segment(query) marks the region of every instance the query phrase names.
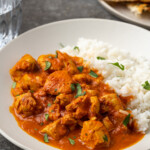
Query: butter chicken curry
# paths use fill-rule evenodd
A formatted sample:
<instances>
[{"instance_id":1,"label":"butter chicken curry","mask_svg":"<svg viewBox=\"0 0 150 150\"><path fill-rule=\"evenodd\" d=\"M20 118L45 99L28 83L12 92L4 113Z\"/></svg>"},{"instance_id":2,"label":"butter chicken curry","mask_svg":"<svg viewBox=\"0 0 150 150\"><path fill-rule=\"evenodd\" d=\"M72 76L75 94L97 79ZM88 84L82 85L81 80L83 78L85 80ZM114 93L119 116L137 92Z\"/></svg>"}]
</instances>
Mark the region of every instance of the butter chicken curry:
<instances>
[{"instance_id":1,"label":"butter chicken curry","mask_svg":"<svg viewBox=\"0 0 150 150\"><path fill-rule=\"evenodd\" d=\"M65 53L58 52L57 50L56 55L47 54L49 55L42 55L36 60L31 56L27 54L22 57L10 71L13 82L11 92L14 98L14 102L10 109L17 121L19 126L26 132L40 141L44 142L52 146L67 150L86 150L90 149L99 150L105 149L116 150L131 146L143 138L143 134L137 132L137 125L135 120L133 120L132 112L127 109L127 105L132 99L132 97L123 97L118 95L114 90L109 87L109 85L104 83L102 75L97 72L99 71L84 64L84 59L77 57L72 57Z\"/></svg>"}]
</instances>

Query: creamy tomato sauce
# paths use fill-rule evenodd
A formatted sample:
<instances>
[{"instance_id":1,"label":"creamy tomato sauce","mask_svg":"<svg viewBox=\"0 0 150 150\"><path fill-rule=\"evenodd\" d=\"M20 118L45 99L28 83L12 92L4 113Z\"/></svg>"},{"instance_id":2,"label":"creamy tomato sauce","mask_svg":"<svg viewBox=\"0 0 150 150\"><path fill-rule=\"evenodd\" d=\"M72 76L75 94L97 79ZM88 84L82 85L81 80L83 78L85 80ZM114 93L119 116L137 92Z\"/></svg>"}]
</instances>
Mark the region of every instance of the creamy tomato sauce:
<instances>
[{"instance_id":1,"label":"creamy tomato sauce","mask_svg":"<svg viewBox=\"0 0 150 150\"><path fill-rule=\"evenodd\" d=\"M128 147L136 143L144 137L144 134L136 132L137 126L136 122L133 118L131 110L127 110L127 105L133 98L132 96L126 97L118 96L116 92L103 82L103 78L96 69L85 66L82 58L69 56L68 54L57 51L57 55L41 55L37 61L30 55L26 55L22 57L10 71L11 76L14 82L12 87L11 92L14 97L14 102L10 109L10 111L14 116L20 127L26 132L38 140L52 146L66 150L72 149L77 150L81 149L84 150L90 149L99 150L104 149L115 150Z\"/></svg>"}]
</instances>

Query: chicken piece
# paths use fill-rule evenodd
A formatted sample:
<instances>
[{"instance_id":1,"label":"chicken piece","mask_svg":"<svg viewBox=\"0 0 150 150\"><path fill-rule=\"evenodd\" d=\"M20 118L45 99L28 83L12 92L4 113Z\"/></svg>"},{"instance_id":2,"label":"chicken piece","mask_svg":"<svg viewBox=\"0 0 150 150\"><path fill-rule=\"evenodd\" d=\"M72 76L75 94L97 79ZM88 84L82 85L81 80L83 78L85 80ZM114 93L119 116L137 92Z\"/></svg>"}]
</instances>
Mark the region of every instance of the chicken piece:
<instances>
[{"instance_id":1,"label":"chicken piece","mask_svg":"<svg viewBox=\"0 0 150 150\"><path fill-rule=\"evenodd\" d=\"M56 98L55 103L61 104L59 105L65 107L67 105L72 101L73 97L73 95L71 94L59 94Z\"/></svg>"},{"instance_id":2,"label":"chicken piece","mask_svg":"<svg viewBox=\"0 0 150 150\"><path fill-rule=\"evenodd\" d=\"M16 64L11 70L10 68L10 74L13 80L15 81L19 81L25 72L34 71L36 68L37 70L37 63L36 61L31 55L27 54L23 56Z\"/></svg>"},{"instance_id":3,"label":"chicken piece","mask_svg":"<svg viewBox=\"0 0 150 150\"><path fill-rule=\"evenodd\" d=\"M36 91L41 87L42 87L44 83L44 79L39 76L37 76L30 74L24 74L24 75L19 82L20 82L20 83L22 87L22 89Z\"/></svg>"},{"instance_id":4,"label":"chicken piece","mask_svg":"<svg viewBox=\"0 0 150 150\"><path fill-rule=\"evenodd\" d=\"M31 115L34 114L34 111L36 107L36 102L34 98L32 97L31 93L26 93L24 94L23 94L19 96L17 96L15 97L14 106L17 111L17 113L22 115L22 117L26 117Z\"/></svg>"},{"instance_id":5,"label":"chicken piece","mask_svg":"<svg viewBox=\"0 0 150 150\"><path fill-rule=\"evenodd\" d=\"M48 69L49 72L60 70L64 67L63 63L58 59L51 55L43 55L39 56L39 57L37 61L39 65L42 69L44 72L46 67L46 62L50 62L51 64L51 65Z\"/></svg>"},{"instance_id":6,"label":"chicken piece","mask_svg":"<svg viewBox=\"0 0 150 150\"><path fill-rule=\"evenodd\" d=\"M82 82L86 83L90 83L92 81L91 77L87 74L82 74L84 73L80 74L76 74L73 76L73 80L76 84L76 82L80 83L84 83Z\"/></svg>"},{"instance_id":7,"label":"chicken piece","mask_svg":"<svg viewBox=\"0 0 150 150\"><path fill-rule=\"evenodd\" d=\"M118 111L119 109L123 109L123 104L120 99L117 95L116 93L108 93L110 94L103 95L100 100L101 104L101 109L102 113L109 112L107 113L112 113L114 111Z\"/></svg>"},{"instance_id":8,"label":"chicken piece","mask_svg":"<svg viewBox=\"0 0 150 150\"><path fill-rule=\"evenodd\" d=\"M78 124L77 123L77 122L73 116L71 115L73 114L67 114L61 118L61 124L68 125Z\"/></svg>"},{"instance_id":9,"label":"chicken piece","mask_svg":"<svg viewBox=\"0 0 150 150\"><path fill-rule=\"evenodd\" d=\"M45 83L44 88L48 94L54 95L58 95L59 93L63 93L67 94L72 92L70 86L72 82L71 76L67 73L69 72L62 70L64 71L56 71L49 75Z\"/></svg>"},{"instance_id":10,"label":"chicken piece","mask_svg":"<svg viewBox=\"0 0 150 150\"><path fill-rule=\"evenodd\" d=\"M104 118L103 121L104 126L106 127L109 132L113 130L114 128L114 126L108 117L108 116Z\"/></svg>"},{"instance_id":11,"label":"chicken piece","mask_svg":"<svg viewBox=\"0 0 150 150\"><path fill-rule=\"evenodd\" d=\"M65 68L70 74L74 74L79 72L74 62L70 56L65 53L60 53L62 52L57 51L58 57L60 60L60 61L64 63Z\"/></svg>"},{"instance_id":12,"label":"chicken piece","mask_svg":"<svg viewBox=\"0 0 150 150\"><path fill-rule=\"evenodd\" d=\"M89 101L87 97L87 95L83 96L81 96L76 99L66 106L66 110L69 112L75 112L74 115L74 116L76 119L80 119L88 114L89 108Z\"/></svg>"},{"instance_id":13,"label":"chicken piece","mask_svg":"<svg viewBox=\"0 0 150 150\"><path fill-rule=\"evenodd\" d=\"M86 121L83 123L83 127L81 131L81 135L80 138L84 144L88 147L92 149L96 148L96 146L107 147L109 146L110 142L110 137L108 132L104 125L99 121L93 120L88 120L90 121Z\"/></svg>"},{"instance_id":14,"label":"chicken piece","mask_svg":"<svg viewBox=\"0 0 150 150\"><path fill-rule=\"evenodd\" d=\"M87 95L92 96L96 96L100 93L96 90L86 90Z\"/></svg>"},{"instance_id":15,"label":"chicken piece","mask_svg":"<svg viewBox=\"0 0 150 150\"><path fill-rule=\"evenodd\" d=\"M98 96L92 96L90 99L91 104L90 111L90 117L97 116L99 114L100 108L100 102L97 97Z\"/></svg>"},{"instance_id":16,"label":"chicken piece","mask_svg":"<svg viewBox=\"0 0 150 150\"><path fill-rule=\"evenodd\" d=\"M40 131L43 133L46 133L51 137L56 140L59 140L60 139L67 134L68 130L66 126L61 124L61 120L59 120L61 119L57 120L49 124L44 128Z\"/></svg>"},{"instance_id":17,"label":"chicken piece","mask_svg":"<svg viewBox=\"0 0 150 150\"><path fill-rule=\"evenodd\" d=\"M79 66L83 65L83 58L74 56L73 58L72 56L72 60L76 63L75 64Z\"/></svg>"},{"instance_id":18,"label":"chicken piece","mask_svg":"<svg viewBox=\"0 0 150 150\"><path fill-rule=\"evenodd\" d=\"M34 96L36 100L41 101L46 101L47 99L47 95L43 88L40 89L33 93Z\"/></svg>"},{"instance_id":19,"label":"chicken piece","mask_svg":"<svg viewBox=\"0 0 150 150\"><path fill-rule=\"evenodd\" d=\"M58 104L54 104L50 106L52 107L49 108L49 119L52 120L57 120L60 116L60 106Z\"/></svg>"}]
</instances>

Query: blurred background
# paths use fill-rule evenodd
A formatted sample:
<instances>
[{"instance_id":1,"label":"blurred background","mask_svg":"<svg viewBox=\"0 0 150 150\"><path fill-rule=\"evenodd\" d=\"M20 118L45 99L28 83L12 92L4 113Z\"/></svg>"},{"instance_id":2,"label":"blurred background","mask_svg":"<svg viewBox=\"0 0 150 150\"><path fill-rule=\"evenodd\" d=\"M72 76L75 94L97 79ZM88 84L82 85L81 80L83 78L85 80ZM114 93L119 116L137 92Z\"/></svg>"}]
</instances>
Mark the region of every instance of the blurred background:
<instances>
[{"instance_id":1,"label":"blurred background","mask_svg":"<svg viewBox=\"0 0 150 150\"><path fill-rule=\"evenodd\" d=\"M23 10L23 20L20 33L22 33L37 26L52 22L66 19L81 18L101 18L105 19L120 20L113 16L109 13L99 4L97 0L23 0L22 8Z\"/></svg>"}]
</instances>

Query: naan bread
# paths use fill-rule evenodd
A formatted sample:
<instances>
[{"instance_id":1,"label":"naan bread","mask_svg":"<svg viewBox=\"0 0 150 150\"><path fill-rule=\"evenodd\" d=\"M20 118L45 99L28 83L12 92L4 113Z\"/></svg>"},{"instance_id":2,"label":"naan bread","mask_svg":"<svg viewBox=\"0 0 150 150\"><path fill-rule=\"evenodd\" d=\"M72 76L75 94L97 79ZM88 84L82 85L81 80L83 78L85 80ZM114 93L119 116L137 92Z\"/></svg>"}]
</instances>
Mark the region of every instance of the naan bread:
<instances>
[{"instance_id":1,"label":"naan bread","mask_svg":"<svg viewBox=\"0 0 150 150\"><path fill-rule=\"evenodd\" d=\"M132 12L136 14L136 15L140 15L145 12L150 12L150 4L144 3L128 3L127 6L130 10Z\"/></svg>"},{"instance_id":2,"label":"naan bread","mask_svg":"<svg viewBox=\"0 0 150 150\"><path fill-rule=\"evenodd\" d=\"M143 2L150 3L150 0L106 0L104 1L111 2Z\"/></svg>"}]
</instances>

